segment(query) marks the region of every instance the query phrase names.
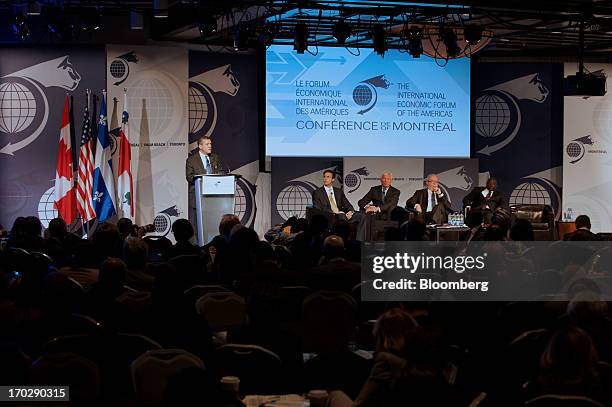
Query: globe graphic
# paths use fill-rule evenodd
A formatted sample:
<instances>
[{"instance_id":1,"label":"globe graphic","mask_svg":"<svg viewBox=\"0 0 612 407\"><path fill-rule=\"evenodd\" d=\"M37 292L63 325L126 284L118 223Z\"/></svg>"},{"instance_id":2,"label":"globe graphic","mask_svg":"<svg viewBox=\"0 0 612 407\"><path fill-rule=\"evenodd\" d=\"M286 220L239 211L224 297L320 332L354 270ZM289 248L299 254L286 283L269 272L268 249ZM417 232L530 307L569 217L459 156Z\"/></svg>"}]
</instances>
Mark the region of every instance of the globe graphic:
<instances>
[{"instance_id":1,"label":"globe graphic","mask_svg":"<svg viewBox=\"0 0 612 407\"><path fill-rule=\"evenodd\" d=\"M236 186L235 195L234 214L237 215L241 222L243 221L246 214L247 208L247 203L245 194L243 189L238 183Z\"/></svg>"},{"instance_id":2,"label":"globe graphic","mask_svg":"<svg viewBox=\"0 0 612 407\"><path fill-rule=\"evenodd\" d=\"M142 119L144 109L148 127L148 132L150 136L162 133L167 129L173 119L174 107L174 101L170 90L165 83L156 78L146 78L138 81L131 87L128 96L128 104L130 108L130 116L138 122Z\"/></svg>"},{"instance_id":3,"label":"globe graphic","mask_svg":"<svg viewBox=\"0 0 612 407\"><path fill-rule=\"evenodd\" d=\"M580 156L582 152L582 147L579 143L575 142L571 142L567 145L566 150L566 152L568 156L572 158L576 158Z\"/></svg>"},{"instance_id":4,"label":"globe graphic","mask_svg":"<svg viewBox=\"0 0 612 407\"><path fill-rule=\"evenodd\" d=\"M372 100L373 96L372 90L367 85L361 84L354 88L353 93L353 99L356 104L360 106L365 106L369 104Z\"/></svg>"},{"instance_id":5,"label":"globe graphic","mask_svg":"<svg viewBox=\"0 0 612 407\"><path fill-rule=\"evenodd\" d=\"M121 78L125 75L126 71L126 65L124 61L119 60L115 59L111 64L109 69L112 76L117 79Z\"/></svg>"},{"instance_id":6,"label":"globe graphic","mask_svg":"<svg viewBox=\"0 0 612 407\"><path fill-rule=\"evenodd\" d=\"M357 175L353 173L348 173L344 178L344 183L346 187L352 188L358 185L359 181L359 179Z\"/></svg>"},{"instance_id":7,"label":"globe graphic","mask_svg":"<svg viewBox=\"0 0 612 407\"><path fill-rule=\"evenodd\" d=\"M201 90L196 87L189 87L188 101L189 103L189 130L191 134L193 134L201 130L207 120L209 112L207 103Z\"/></svg>"},{"instance_id":8,"label":"globe graphic","mask_svg":"<svg viewBox=\"0 0 612 407\"><path fill-rule=\"evenodd\" d=\"M169 231L170 225L170 220L168 216L163 214L158 214L154 219L153 223L155 227L155 232L159 234L164 234L164 235Z\"/></svg>"},{"instance_id":9,"label":"globe graphic","mask_svg":"<svg viewBox=\"0 0 612 407\"><path fill-rule=\"evenodd\" d=\"M310 204L312 200L310 191L306 188L300 185L289 185L280 191L276 204L277 210L283 219L286 220L293 216L301 217L305 217L305 207Z\"/></svg>"},{"instance_id":10,"label":"globe graphic","mask_svg":"<svg viewBox=\"0 0 612 407\"><path fill-rule=\"evenodd\" d=\"M53 219L58 217L58 211L54 208L55 196L55 188L51 187L50 189L46 190L39 201L38 208L38 216L43 226L46 228L49 226L49 222Z\"/></svg>"},{"instance_id":11,"label":"globe graphic","mask_svg":"<svg viewBox=\"0 0 612 407\"><path fill-rule=\"evenodd\" d=\"M31 91L20 83L8 82L0 84L0 131L6 133L13 134L24 130L33 122L36 112L36 102Z\"/></svg>"},{"instance_id":12,"label":"globe graphic","mask_svg":"<svg viewBox=\"0 0 612 407\"><path fill-rule=\"evenodd\" d=\"M475 111L476 115L476 132L483 137L497 137L506 131L510 122L510 110L507 103L499 96L492 94L485 94L477 99Z\"/></svg>"},{"instance_id":13,"label":"globe graphic","mask_svg":"<svg viewBox=\"0 0 612 407\"><path fill-rule=\"evenodd\" d=\"M538 204L551 205L551 201L550 194L546 190L546 189L539 184L526 182L517 186L511 194L510 199L510 205L533 204Z\"/></svg>"}]
</instances>

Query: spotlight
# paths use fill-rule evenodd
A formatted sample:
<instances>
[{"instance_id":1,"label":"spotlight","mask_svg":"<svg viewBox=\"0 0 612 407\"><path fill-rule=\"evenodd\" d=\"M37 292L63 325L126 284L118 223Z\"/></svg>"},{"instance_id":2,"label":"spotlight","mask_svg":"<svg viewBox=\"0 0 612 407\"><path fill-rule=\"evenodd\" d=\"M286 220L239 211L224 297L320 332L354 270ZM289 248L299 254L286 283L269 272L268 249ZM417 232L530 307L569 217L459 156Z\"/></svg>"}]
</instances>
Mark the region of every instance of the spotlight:
<instances>
[{"instance_id":1,"label":"spotlight","mask_svg":"<svg viewBox=\"0 0 612 407\"><path fill-rule=\"evenodd\" d=\"M140 30L144 29L144 17L142 13L134 11L130 11L130 29L133 30Z\"/></svg>"},{"instance_id":2,"label":"spotlight","mask_svg":"<svg viewBox=\"0 0 612 407\"><path fill-rule=\"evenodd\" d=\"M11 26L13 33L22 40L25 40L30 34L30 30L25 17L23 13L19 12L15 14L15 15L12 21Z\"/></svg>"},{"instance_id":3,"label":"spotlight","mask_svg":"<svg viewBox=\"0 0 612 407\"><path fill-rule=\"evenodd\" d=\"M154 15L152 15L156 18L168 18L168 0L153 0L153 9Z\"/></svg>"},{"instance_id":4,"label":"spotlight","mask_svg":"<svg viewBox=\"0 0 612 407\"><path fill-rule=\"evenodd\" d=\"M98 12L95 8L86 8L81 11L80 29L84 31L91 31L91 32L99 30L101 26L100 20L100 16Z\"/></svg>"},{"instance_id":5,"label":"spotlight","mask_svg":"<svg viewBox=\"0 0 612 407\"><path fill-rule=\"evenodd\" d=\"M405 36L407 37L408 43L409 54L414 58L419 58L423 52L422 39L422 31L420 27L414 27L414 26L405 31Z\"/></svg>"},{"instance_id":6,"label":"spotlight","mask_svg":"<svg viewBox=\"0 0 612 407\"><path fill-rule=\"evenodd\" d=\"M344 20L340 20L334 25L332 30L332 34L336 39L338 43L343 45L346 41L352 34L352 30L350 26Z\"/></svg>"},{"instance_id":7,"label":"spotlight","mask_svg":"<svg viewBox=\"0 0 612 407\"><path fill-rule=\"evenodd\" d=\"M298 23L295 27L294 50L299 54L303 54L308 48L308 27L303 23Z\"/></svg>"},{"instance_id":8,"label":"spotlight","mask_svg":"<svg viewBox=\"0 0 612 407\"><path fill-rule=\"evenodd\" d=\"M464 26L464 38L467 43L471 45L476 45L481 41L483 33L483 28L479 26L471 24L473 25L468 25Z\"/></svg>"},{"instance_id":9,"label":"spotlight","mask_svg":"<svg viewBox=\"0 0 612 407\"><path fill-rule=\"evenodd\" d=\"M461 51L460 47L458 45L457 40L457 36L455 32L452 28L441 28L440 34L439 34L446 47L446 52L449 57L455 57L459 55Z\"/></svg>"},{"instance_id":10,"label":"spotlight","mask_svg":"<svg viewBox=\"0 0 612 407\"><path fill-rule=\"evenodd\" d=\"M378 24L373 27L371 34L373 43L374 50L377 54L384 58L384 55L387 49L387 45L386 42L387 38L387 34L383 26Z\"/></svg>"},{"instance_id":11,"label":"spotlight","mask_svg":"<svg viewBox=\"0 0 612 407\"><path fill-rule=\"evenodd\" d=\"M217 20L213 16L207 15L206 17L202 18L200 22L198 23L198 27L201 37L205 38L210 35L217 32Z\"/></svg>"},{"instance_id":12,"label":"spotlight","mask_svg":"<svg viewBox=\"0 0 612 407\"><path fill-rule=\"evenodd\" d=\"M239 27L235 30L234 36L233 45L235 51L244 51L248 49L248 45L250 33L249 27L243 26Z\"/></svg>"}]
</instances>

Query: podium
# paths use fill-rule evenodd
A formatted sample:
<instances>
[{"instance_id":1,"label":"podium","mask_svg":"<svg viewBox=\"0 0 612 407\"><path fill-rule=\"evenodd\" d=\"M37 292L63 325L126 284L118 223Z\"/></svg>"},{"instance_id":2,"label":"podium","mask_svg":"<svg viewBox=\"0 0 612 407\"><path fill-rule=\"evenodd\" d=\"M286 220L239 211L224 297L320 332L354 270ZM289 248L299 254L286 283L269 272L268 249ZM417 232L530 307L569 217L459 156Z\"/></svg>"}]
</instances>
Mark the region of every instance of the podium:
<instances>
[{"instance_id":1,"label":"podium","mask_svg":"<svg viewBox=\"0 0 612 407\"><path fill-rule=\"evenodd\" d=\"M218 234L219 221L224 214L234 214L234 201L236 186L236 175L216 174L209 175L198 175L194 176L195 190L196 218L197 232L197 242L200 247L210 242L214 236Z\"/></svg>"}]
</instances>

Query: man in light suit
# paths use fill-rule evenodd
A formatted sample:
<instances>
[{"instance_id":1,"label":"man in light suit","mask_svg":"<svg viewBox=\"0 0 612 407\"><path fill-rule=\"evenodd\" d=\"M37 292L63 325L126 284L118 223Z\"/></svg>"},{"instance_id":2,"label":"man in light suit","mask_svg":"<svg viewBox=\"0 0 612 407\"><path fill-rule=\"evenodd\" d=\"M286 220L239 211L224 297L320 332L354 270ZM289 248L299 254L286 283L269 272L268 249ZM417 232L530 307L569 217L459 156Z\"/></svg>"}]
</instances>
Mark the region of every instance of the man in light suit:
<instances>
[{"instance_id":1,"label":"man in light suit","mask_svg":"<svg viewBox=\"0 0 612 407\"><path fill-rule=\"evenodd\" d=\"M375 214L377 219L388 220L391 212L397 206L400 195L400 190L392 186L391 187L392 175L389 171L382 174L380 180L381 184L377 186L373 186L364 197L359 200L358 203L359 208L367 214Z\"/></svg>"},{"instance_id":2,"label":"man in light suit","mask_svg":"<svg viewBox=\"0 0 612 407\"><path fill-rule=\"evenodd\" d=\"M349 220L353 217L355 210L341 189L333 186L333 182L335 178L335 173L331 170L325 170L323 173L323 186L316 189L312 194L313 207L321 211L334 213L339 218L345 218Z\"/></svg>"},{"instance_id":3,"label":"man in light suit","mask_svg":"<svg viewBox=\"0 0 612 407\"><path fill-rule=\"evenodd\" d=\"M439 187L439 177L435 174L431 174L427 176L425 188L415 191L414 195L406 201L406 208L409 210L414 210L423 215L426 222L428 223L443 224L447 222L448 218L448 212L451 206L448 198Z\"/></svg>"},{"instance_id":4,"label":"man in light suit","mask_svg":"<svg viewBox=\"0 0 612 407\"><path fill-rule=\"evenodd\" d=\"M219 174L224 173L223 167L218 155L212 152L212 139L207 136L203 136L198 139L198 150L187 158L186 163L186 179L189 185L189 211L188 216L190 221L195 228L196 221L195 186L194 180L196 175L211 174Z\"/></svg>"}]
</instances>

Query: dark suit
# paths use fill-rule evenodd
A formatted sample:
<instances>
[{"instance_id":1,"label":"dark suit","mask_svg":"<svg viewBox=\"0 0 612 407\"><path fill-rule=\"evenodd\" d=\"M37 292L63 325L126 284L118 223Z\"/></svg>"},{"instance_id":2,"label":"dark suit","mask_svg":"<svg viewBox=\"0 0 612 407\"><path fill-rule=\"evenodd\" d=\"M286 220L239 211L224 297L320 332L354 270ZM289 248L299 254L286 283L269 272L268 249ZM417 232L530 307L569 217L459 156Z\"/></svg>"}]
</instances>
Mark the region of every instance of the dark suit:
<instances>
[{"instance_id":1,"label":"dark suit","mask_svg":"<svg viewBox=\"0 0 612 407\"><path fill-rule=\"evenodd\" d=\"M470 206L472 211L481 211L483 215L483 222L486 224L490 224L492 220L492 213L498 208L508 209L507 202L502 192L496 190L492 192L491 196L483 197L482 192L487 188L483 187L475 187L470 193L463 198L463 202L464 208Z\"/></svg>"},{"instance_id":2,"label":"dark suit","mask_svg":"<svg viewBox=\"0 0 612 407\"><path fill-rule=\"evenodd\" d=\"M391 211L397 207L400 195L400 190L392 186L389 187L383 200L382 187L383 186L379 185L371 188L363 198L358 201L358 205L361 211L369 203L380 208L380 212L376 214L379 219L388 219Z\"/></svg>"},{"instance_id":3,"label":"dark suit","mask_svg":"<svg viewBox=\"0 0 612 407\"><path fill-rule=\"evenodd\" d=\"M312 196L313 207L316 209L327 212L333 212L331 206L329 199L324 186L322 186L313 191ZM353 211L355 210L341 189L336 187L333 187L335 201L339 211L346 213L346 212Z\"/></svg>"},{"instance_id":4,"label":"dark suit","mask_svg":"<svg viewBox=\"0 0 612 407\"><path fill-rule=\"evenodd\" d=\"M503 193L497 190L493 191L492 196L488 199L481 194L486 187L475 187L472 191L463 198L463 203L464 207L469 206L473 208L488 206L493 211L497 208L507 208L507 203Z\"/></svg>"},{"instance_id":5,"label":"dark suit","mask_svg":"<svg viewBox=\"0 0 612 407\"><path fill-rule=\"evenodd\" d=\"M568 233L563 236L563 241L598 241L602 240L601 237L587 229L577 229L575 232Z\"/></svg>"},{"instance_id":6,"label":"dark suit","mask_svg":"<svg viewBox=\"0 0 612 407\"><path fill-rule=\"evenodd\" d=\"M206 174L206 171L198 150L189 156L186 161L186 179L189 185L189 202L188 217L195 229L196 218L195 209L196 211L195 196L195 188L194 177L197 175L201 175ZM221 162L217 154L211 153L209 157L212 171L213 174L219 174L224 172Z\"/></svg>"},{"instance_id":7,"label":"dark suit","mask_svg":"<svg viewBox=\"0 0 612 407\"><path fill-rule=\"evenodd\" d=\"M430 212L426 212L428 205L428 201L429 197L427 188L422 188L424 189L417 190L412 197L407 200L406 204L406 208L412 210L416 204L420 205L425 217L426 222L432 221L438 224L443 224L447 222L448 218L448 212L450 208L450 203L445 193L442 197L436 197L437 203Z\"/></svg>"}]
</instances>

